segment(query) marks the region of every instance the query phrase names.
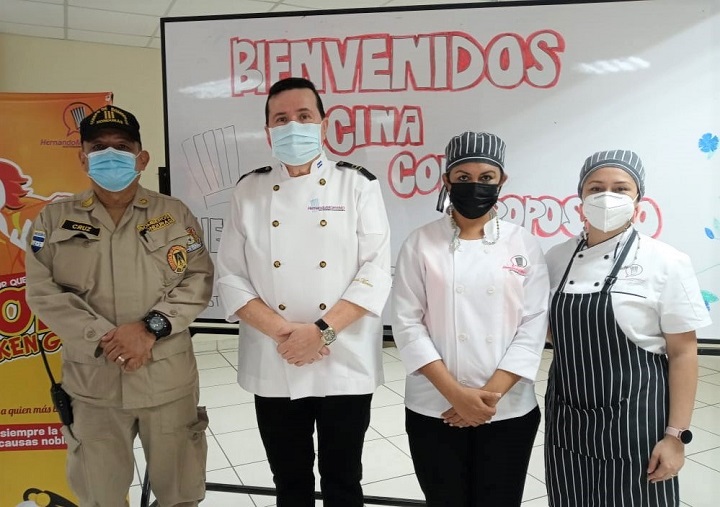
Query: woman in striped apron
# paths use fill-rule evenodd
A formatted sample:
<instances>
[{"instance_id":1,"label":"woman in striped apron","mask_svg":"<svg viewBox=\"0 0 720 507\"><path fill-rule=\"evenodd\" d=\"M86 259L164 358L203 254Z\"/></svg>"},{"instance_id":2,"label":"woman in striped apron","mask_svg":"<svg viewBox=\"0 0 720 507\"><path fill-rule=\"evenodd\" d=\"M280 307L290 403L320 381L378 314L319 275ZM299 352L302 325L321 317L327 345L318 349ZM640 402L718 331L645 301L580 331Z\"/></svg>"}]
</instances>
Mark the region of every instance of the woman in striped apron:
<instances>
[{"instance_id":1,"label":"woman in striped apron","mask_svg":"<svg viewBox=\"0 0 720 507\"><path fill-rule=\"evenodd\" d=\"M546 480L550 506L584 507L623 506L679 506L678 473L684 462L684 447L692 438L689 428L697 381L697 349L695 329L711 324L689 257L667 245L637 232L632 224L644 192L644 168L638 156L629 150L600 151L587 159L581 170L579 186L585 230L583 235L553 248L546 254L553 292L551 300L550 322L554 351L546 399Z\"/></svg>"}]
</instances>

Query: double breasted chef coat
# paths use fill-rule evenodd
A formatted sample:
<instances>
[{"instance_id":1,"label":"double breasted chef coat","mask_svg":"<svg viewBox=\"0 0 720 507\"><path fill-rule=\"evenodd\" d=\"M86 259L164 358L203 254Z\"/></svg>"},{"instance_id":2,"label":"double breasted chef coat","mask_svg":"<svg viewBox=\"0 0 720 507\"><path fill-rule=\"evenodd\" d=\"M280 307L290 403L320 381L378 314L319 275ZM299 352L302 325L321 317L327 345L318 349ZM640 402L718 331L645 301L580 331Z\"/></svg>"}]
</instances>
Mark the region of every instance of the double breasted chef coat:
<instances>
[{"instance_id":1,"label":"double breasted chef coat","mask_svg":"<svg viewBox=\"0 0 720 507\"><path fill-rule=\"evenodd\" d=\"M330 346L331 354L320 361L300 367L288 364L276 351L277 344L268 336L240 321L238 381L245 390L261 396L300 398L305 397L372 393L383 381L381 356L382 334L381 314L391 287L389 225L378 181L365 169L345 163L329 161L324 153L312 163L310 174L292 178L284 166L259 169L242 178L234 192L229 216L225 222L218 257L218 291L228 322L238 322L235 312L257 297L288 321L306 323L319 319L342 298L366 309L367 314L340 332L335 342Z\"/></svg>"}]
</instances>

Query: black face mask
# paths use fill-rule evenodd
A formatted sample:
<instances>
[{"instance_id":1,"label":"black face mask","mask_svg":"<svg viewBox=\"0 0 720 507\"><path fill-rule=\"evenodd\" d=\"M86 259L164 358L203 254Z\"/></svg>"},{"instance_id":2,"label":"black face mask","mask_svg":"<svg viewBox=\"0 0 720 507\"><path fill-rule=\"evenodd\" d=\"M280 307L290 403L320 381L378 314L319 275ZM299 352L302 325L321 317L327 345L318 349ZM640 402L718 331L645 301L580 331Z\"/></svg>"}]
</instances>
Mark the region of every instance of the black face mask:
<instances>
[{"instance_id":1,"label":"black face mask","mask_svg":"<svg viewBox=\"0 0 720 507\"><path fill-rule=\"evenodd\" d=\"M475 219L484 215L490 211L497 202L501 185L494 184L476 183L452 183L450 189L449 195L450 201L457 212L464 217L470 219Z\"/></svg>"}]
</instances>

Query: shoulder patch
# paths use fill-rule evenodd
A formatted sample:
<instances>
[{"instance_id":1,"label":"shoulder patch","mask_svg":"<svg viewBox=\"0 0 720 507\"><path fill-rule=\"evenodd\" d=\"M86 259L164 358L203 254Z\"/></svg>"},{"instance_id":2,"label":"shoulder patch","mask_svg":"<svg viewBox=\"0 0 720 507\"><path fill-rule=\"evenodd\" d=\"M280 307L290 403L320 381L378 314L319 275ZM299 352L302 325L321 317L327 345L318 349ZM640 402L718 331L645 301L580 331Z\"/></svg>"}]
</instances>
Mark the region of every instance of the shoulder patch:
<instances>
[{"instance_id":1,"label":"shoulder patch","mask_svg":"<svg viewBox=\"0 0 720 507\"><path fill-rule=\"evenodd\" d=\"M369 171L363 167L358 165L353 164L349 162L343 161L339 161L336 163L336 167L352 169L357 171L369 180L372 181L376 180L376 177Z\"/></svg>"},{"instance_id":2,"label":"shoulder patch","mask_svg":"<svg viewBox=\"0 0 720 507\"><path fill-rule=\"evenodd\" d=\"M273 168L270 166L266 166L251 171L241 176L236 184L237 184L241 181L246 177L254 173L261 174L270 172Z\"/></svg>"}]
</instances>

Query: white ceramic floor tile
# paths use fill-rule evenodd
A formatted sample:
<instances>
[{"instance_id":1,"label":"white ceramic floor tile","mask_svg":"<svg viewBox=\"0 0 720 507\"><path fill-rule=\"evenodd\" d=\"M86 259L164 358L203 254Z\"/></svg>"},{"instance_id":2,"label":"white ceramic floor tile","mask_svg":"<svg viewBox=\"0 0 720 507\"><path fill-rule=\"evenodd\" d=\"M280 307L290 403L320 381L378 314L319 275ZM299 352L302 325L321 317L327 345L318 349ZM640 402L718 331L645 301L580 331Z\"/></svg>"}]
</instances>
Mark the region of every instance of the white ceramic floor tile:
<instances>
[{"instance_id":1,"label":"white ceramic floor tile","mask_svg":"<svg viewBox=\"0 0 720 507\"><path fill-rule=\"evenodd\" d=\"M522 507L548 507L548 501L546 496L542 496L544 497L537 498L532 500L524 501L522 503Z\"/></svg>"},{"instance_id":2,"label":"white ceramic floor tile","mask_svg":"<svg viewBox=\"0 0 720 507\"><path fill-rule=\"evenodd\" d=\"M397 435L399 436L388 437L387 440L400 449L404 453L410 458L411 455L408 438L407 434Z\"/></svg>"},{"instance_id":3,"label":"white ceramic floor tile","mask_svg":"<svg viewBox=\"0 0 720 507\"><path fill-rule=\"evenodd\" d=\"M539 369L536 375L535 381L537 382L541 381L549 379L548 378L549 372L546 370Z\"/></svg>"},{"instance_id":4,"label":"white ceramic floor tile","mask_svg":"<svg viewBox=\"0 0 720 507\"><path fill-rule=\"evenodd\" d=\"M699 365L698 370L698 376L700 377L713 374L718 373L716 370L700 366Z\"/></svg>"},{"instance_id":5,"label":"white ceramic floor tile","mask_svg":"<svg viewBox=\"0 0 720 507\"><path fill-rule=\"evenodd\" d=\"M680 493L680 497L682 501L693 507L717 507L718 503L718 495L720 480L720 472L715 471L696 462L691 459L687 459L684 466L679 475Z\"/></svg>"},{"instance_id":6,"label":"white ceramic floor tile","mask_svg":"<svg viewBox=\"0 0 720 507\"><path fill-rule=\"evenodd\" d=\"M405 390L405 383L406 381L404 377L402 380L392 381L386 381L384 386L403 397L404 400Z\"/></svg>"},{"instance_id":7,"label":"white ceramic floor tile","mask_svg":"<svg viewBox=\"0 0 720 507\"><path fill-rule=\"evenodd\" d=\"M208 408L215 408L225 406L248 403L253 403L254 399L253 395L244 391L235 381L234 383L200 388L200 404L204 405Z\"/></svg>"},{"instance_id":8,"label":"white ceramic floor tile","mask_svg":"<svg viewBox=\"0 0 720 507\"><path fill-rule=\"evenodd\" d=\"M702 377L702 381L714 384L720 386L720 373L715 373L710 375L706 375Z\"/></svg>"},{"instance_id":9,"label":"white ceramic floor tile","mask_svg":"<svg viewBox=\"0 0 720 507\"><path fill-rule=\"evenodd\" d=\"M720 447L714 449L694 454L690 457L690 459L707 467L712 469L720 474ZM717 494L718 492L720 495L720 486L718 486ZM720 475L717 477L720 478Z\"/></svg>"},{"instance_id":10,"label":"white ceramic floor tile","mask_svg":"<svg viewBox=\"0 0 720 507\"><path fill-rule=\"evenodd\" d=\"M699 366L711 369L720 372L720 356L713 356L705 355L698 357L698 362Z\"/></svg>"},{"instance_id":11,"label":"white ceramic floor tile","mask_svg":"<svg viewBox=\"0 0 720 507\"><path fill-rule=\"evenodd\" d=\"M384 363L383 366L384 374L386 383L399 380L404 380L406 376L406 370L404 364L399 361L394 362Z\"/></svg>"},{"instance_id":12,"label":"white ceramic floor tile","mask_svg":"<svg viewBox=\"0 0 720 507\"><path fill-rule=\"evenodd\" d=\"M196 359L198 370L212 369L217 368L228 367L230 365L223 355L218 352L209 353L196 354Z\"/></svg>"},{"instance_id":13,"label":"white ceramic floor tile","mask_svg":"<svg viewBox=\"0 0 720 507\"><path fill-rule=\"evenodd\" d=\"M414 473L398 477L374 482L363 485L363 492L365 496L419 500L424 500L424 496Z\"/></svg>"},{"instance_id":14,"label":"white ceramic floor tile","mask_svg":"<svg viewBox=\"0 0 720 507\"><path fill-rule=\"evenodd\" d=\"M404 398L398 394L384 386L380 386L375 392L372 399L371 407L376 408L394 405L400 405L404 404Z\"/></svg>"},{"instance_id":15,"label":"white ceramic floor tile","mask_svg":"<svg viewBox=\"0 0 720 507\"><path fill-rule=\"evenodd\" d=\"M720 406L706 406L694 411L692 417L692 425L713 433L720 435Z\"/></svg>"},{"instance_id":16,"label":"white ceramic floor tile","mask_svg":"<svg viewBox=\"0 0 720 507\"><path fill-rule=\"evenodd\" d=\"M227 458L224 451L220 446L212 434L208 434L207 437L208 451L207 455L206 470L210 471L228 468L230 467L230 463Z\"/></svg>"},{"instance_id":17,"label":"white ceramic floor tile","mask_svg":"<svg viewBox=\"0 0 720 507\"><path fill-rule=\"evenodd\" d=\"M720 434L710 432L692 425L691 428L693 435L693 441L685 447L686 455L691 456L697 453L702 452L720 447Z\"/></svg>"},{"instance_id":18,"label":"white ceramic floor tile","mask_svg":"<svg viewBox=\"0 0 720 507\"><path fill-rule=\"evenodd\" d=\"M398 362L399 360L398 358L390 354L383 352L382 357L382 363ZM712 370L708 370L708 371L713 372Z\"/></svg>"},{"instance_id":19,"label":"white ceramic floor tile","mask_svg":"<svg viewBox=\"0 0 720 507\"><path fill-rule=\"evenodd\" d=\"M234 468L243 484L260 487L274 487L271 470L267 461L263 461L240 466ZM251 495L251 497L258 507L263 507L275 505L276 501L274 496L255 495Z\"/></svg>"},{"instance_id":20,"label":"white ceramic floor tile","mask_svg":"<svg viewBox=\"0 0 720 507\"><path fill-rule=\"evenodd\" d=\"M221 434L216 437L218 442L222 447L233 466L237 466L260 461L265 460L266 456L265 450L261 440L260 434L258 428L253 428L245 430Z\"/></svg>"},{"instance_id":21,"label":"white ceramic floor tile","mask_svg":"<svg viewBox=\"0 0 720 507\"><path fill-rule=\"evenodd\" d=\"M392 347L385 347L383 348L383 352L390 355L390 356L394 357L398 360L400 360L400 355L398 349L394 346L390 346Z\"/></svg>"},{"instance_id":22,"label":"white ceramic floor tile","mask_svg":"<svg viewBox=\"0 0 720 507\"><path fill-rule=\"evenodd\" d=\"M205 505L215 507L254 507L255 505L252 501L249 495L235 493L207 491L205 499L201 505ZM215 470L207 473L207 482L211 482L221 484L241 484L233 468L226 468L221 470Z\"/></svg>"},{"instance_id":23,"label":"white ceramic floor tile","mask_svg":"<svg viewBox=\"0 0 720 507\"><path fill-rule=\"evenodd\" d=\"M544 446L537 446L539 447L534 447L532 451L528 469L528 474L542 484L544 491L545 477L544 448ZM534 498L535 497L530 497L527 499Z\"/></svg>"},{"instance_id":24,"label":"white ceramic floor tile","mask_svg":"<svg viewBox=\"0 0 720 507\"><path fill-rule=\"evenodd\" d=\"M384 439L364 443L362 462L363 464L363 484L394 478L414 473L414 469L411 459L404 453Z\"/></svg>"},{"instance_id":25,"label":"white ceramic floor tile","mask_svg":"<svg viewBox=\"0 0 720 507\"><path fill-rule=\"evenodd\" d=\"M221 353L229 363L233 366L237 367L239 359L238 358L238 354L237 350L233 351L225 351L221 352Z\"/></svg>"},{"instance_id":26,"label":"white ceramic floor tile","mask_svg":"<svg viewBox=\"0 0 720 507\"><path fill-rule=\"evenodd\" d=\"M548 494L544 483L536 479L532 476L527 476L523 493L523 501L527 500L531 500L544 497Z\"/></svg>"},{"instance_id":27,"label":"white ceramic floor tile","mask_svg":"<svg viewBox=\"0 0 720 507\"><path fill-rule=\"evenodd\" d=\"M378 439L385 438L381 435L371 427L369 427L366 432L364 439L365 442Z\"/></svg>"},{"instance_id":28,"label":"white ceramic floor tile","mask_svg":"<svg viewBox=\"0 0 720 507\"><path fill-rule=\"evenodd\" d=\"M236 405L232 406L208 409L209 421L209 426L212 432L216 435L253 428L257 427L254 404L248 403L246 404Z\"/></svg>"},{"instance_id":29,"label":"white ceramic floor tile","mask_svg":"<svg viewBox=\"0 0 720 507\"><path fill-rule=\"evenodd\" d=\"M405 410L404 405L395 405L391 406L371 409L371 417L370 426L384 437L400 435L405 433Z\"/></svg>"},{"instance_id":30,"label":"white ceramic floor tile","mask_svg":"<svg viewBox=\"0 0 720 507\"><path fill-rule=\"evenodd\" d=\"M205 370L200 370L199 373L200 387L207 387L212 386L237 383L237 370L233 367L229 365L225 367Z\"/></svg>"},{"instance_id":31,"label":"white ceramic floor tile","mask_svg":"<svg viewBox=\"0 0 720 507\"><path fill-rule=\"evenodd\" d=\"M720 385L717 385L705 382L701 379L699 379L697 387L696 400L707 404L712 405L720 403Z\"/></svg>"},{"instance_id":32,"label":"white ceramic floor tile","mask_svg":"<svg viewBox=\"0 0 720 507\"><path fill-rule=\"evenodd\" d=\"M237 351L238 347L238 336L225 335L222 337L217 339L217 350L223 352Z\"/></svg>"}]
</instances>

